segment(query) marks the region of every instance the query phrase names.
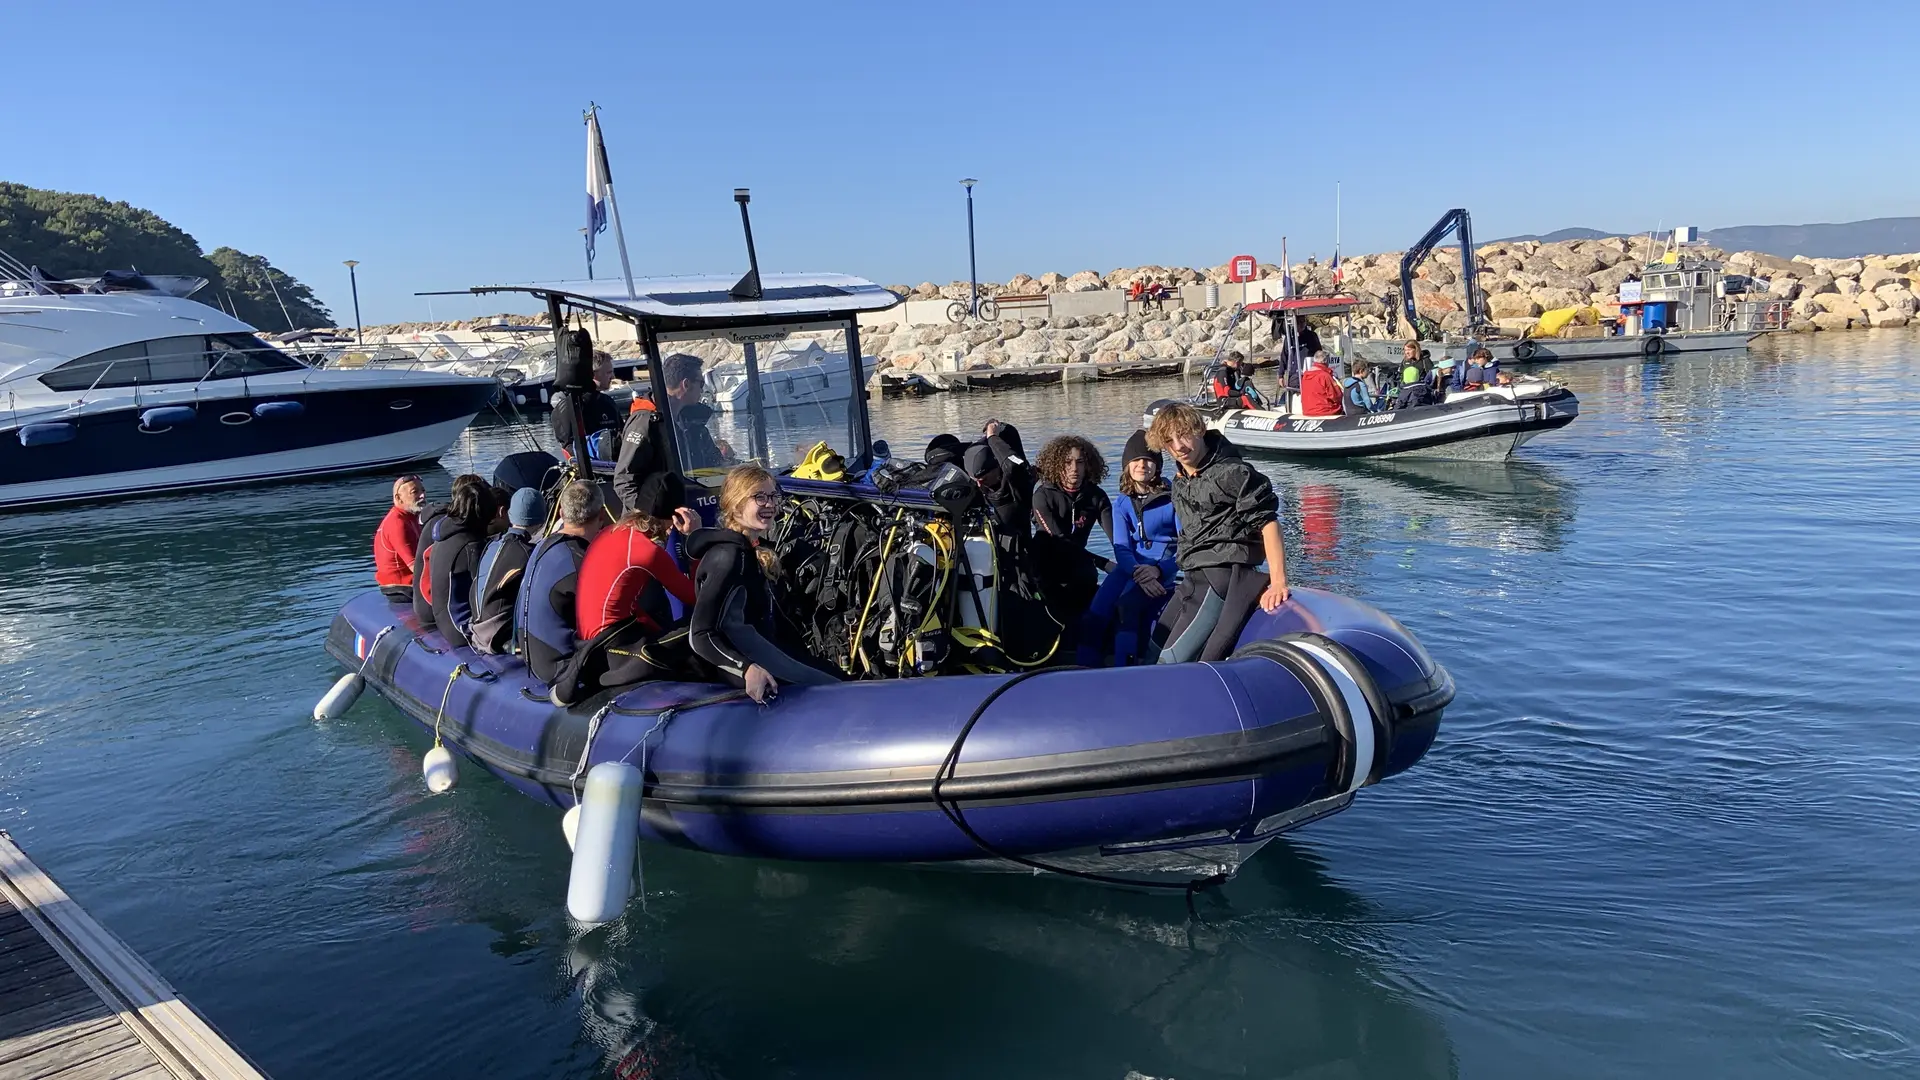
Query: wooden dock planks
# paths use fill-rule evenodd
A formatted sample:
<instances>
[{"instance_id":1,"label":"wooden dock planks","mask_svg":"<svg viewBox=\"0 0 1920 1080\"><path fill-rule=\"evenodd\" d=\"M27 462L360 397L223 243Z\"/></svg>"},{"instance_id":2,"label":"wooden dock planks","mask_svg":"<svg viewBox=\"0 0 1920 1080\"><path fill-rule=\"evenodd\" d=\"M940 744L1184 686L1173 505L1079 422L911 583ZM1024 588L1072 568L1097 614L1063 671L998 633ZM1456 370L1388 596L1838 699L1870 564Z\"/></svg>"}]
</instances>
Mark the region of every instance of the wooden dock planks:
<instances>
[{"instance_id":1,"label":"wooden dock planks","mask_svg":"<svg viewBox=\"0 0 1920 1080\"><path fill-rule=\"evenodd\" d=\"M264 1076L232 1047L163 980L122 942L90 917L18 848L7 833L0 830L0 1080L265 1080Z\"/></svg>"}]
</instances>

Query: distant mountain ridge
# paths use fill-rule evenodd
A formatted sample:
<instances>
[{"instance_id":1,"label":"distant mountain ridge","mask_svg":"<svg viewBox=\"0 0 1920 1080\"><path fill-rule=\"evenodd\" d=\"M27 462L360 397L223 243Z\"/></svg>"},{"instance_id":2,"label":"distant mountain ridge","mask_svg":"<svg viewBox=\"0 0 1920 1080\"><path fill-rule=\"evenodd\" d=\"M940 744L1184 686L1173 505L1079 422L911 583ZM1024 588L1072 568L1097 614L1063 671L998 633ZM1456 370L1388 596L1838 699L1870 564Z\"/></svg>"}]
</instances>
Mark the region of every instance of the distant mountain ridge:
<instances>
[{"instance_id":1,"label":"distant mountain ridge","mask_svg":"<svg viewBox=\"0 0 1920 1080\"><path fill-rule=\"evenodd\" d=\"M1726 251L1751 250L1788 258L1798 255L1814 258L1854 258L1872 254L1890 254L1920 251L1920 217L1886 217L1843 223L1821 223L1798 225L1745 225L1702 231L1702 239ZM1551 242L1636 234L1575 227L1544 234L1530 234L1507 237L1495 242L1533 241Z\"/></svg>"}]
</instances>

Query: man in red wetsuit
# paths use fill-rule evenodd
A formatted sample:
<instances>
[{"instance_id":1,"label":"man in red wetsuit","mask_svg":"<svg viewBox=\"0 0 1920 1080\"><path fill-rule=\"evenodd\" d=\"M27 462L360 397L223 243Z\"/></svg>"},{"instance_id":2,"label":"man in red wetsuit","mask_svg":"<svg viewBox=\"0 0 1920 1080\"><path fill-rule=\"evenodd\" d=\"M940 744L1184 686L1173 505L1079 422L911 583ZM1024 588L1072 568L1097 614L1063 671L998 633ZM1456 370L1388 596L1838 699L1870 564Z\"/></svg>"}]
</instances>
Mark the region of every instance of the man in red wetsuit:
<instances>
[{"instance_id":1,"label":"man in red wetsuit","mask_svg":"<svg viewBox=\"0 0 1920 1080\"><path fill-rule=\"evenodd\" d=\"M1300 377L1301 414L1308 417L1339 417L1343 412L1341 388L1329 369L1325 352L1320 350L1309 360Z\"/></svg>"},{"instance_id":2,"label":"man in red wetsuit","mask_svg":"<svg viewBox=\"0 0 1920 1080\"><path fill-rule=\"evenodd\" d=\"M411 602L413 594L413 565L421 527L418 512L424 499L424 485L418 476L406 475L395 480L392 491L392 506L376 530L373 540L376 581L383 593L393 600Z\"/></svg>"},{"instance_id":3,"label":"man in red wetsuit","mask_svg":"<svg viewBox=\"0 0 1920 1080\"><path fill-rule=\"evenodd\" d=\"M648 515L630 510L615 526L604 530L592 540L580 564L576 597L576 628L582 643L574 666L578 689L587 693L628 685L675 672L663 669L663 656L686 654L684 646L660 643L673 621L665 598L670 595L690 609L695 600L695 586L664 547L665 534ZM673 512L672 528L684 536L698 528L699 521L692 511L682 507Z\"/></svg>"}]
</instances>

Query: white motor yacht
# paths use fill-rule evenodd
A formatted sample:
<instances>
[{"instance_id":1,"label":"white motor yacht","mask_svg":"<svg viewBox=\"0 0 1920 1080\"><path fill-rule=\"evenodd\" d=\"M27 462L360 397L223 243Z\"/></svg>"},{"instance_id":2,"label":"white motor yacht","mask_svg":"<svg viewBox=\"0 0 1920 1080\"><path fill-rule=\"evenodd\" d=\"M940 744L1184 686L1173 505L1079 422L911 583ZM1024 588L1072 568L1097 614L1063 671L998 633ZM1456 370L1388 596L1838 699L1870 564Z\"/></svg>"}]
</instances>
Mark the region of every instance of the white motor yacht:
<instances>
[{"instance_id":1,"label":"white motor yacht","mask_svg":"<svg viewBox=\"0 0 1920 1080\"><path fill-rule=\"evenodd\" d=\"M88 284L51 280L0 255L0 509L381 469L440 457L497 390L496 381L448 373L390 368L336 370L311 367L262 340L248 324L187 297L205 282L112 273Z\"/></svg>"}]
</instances>

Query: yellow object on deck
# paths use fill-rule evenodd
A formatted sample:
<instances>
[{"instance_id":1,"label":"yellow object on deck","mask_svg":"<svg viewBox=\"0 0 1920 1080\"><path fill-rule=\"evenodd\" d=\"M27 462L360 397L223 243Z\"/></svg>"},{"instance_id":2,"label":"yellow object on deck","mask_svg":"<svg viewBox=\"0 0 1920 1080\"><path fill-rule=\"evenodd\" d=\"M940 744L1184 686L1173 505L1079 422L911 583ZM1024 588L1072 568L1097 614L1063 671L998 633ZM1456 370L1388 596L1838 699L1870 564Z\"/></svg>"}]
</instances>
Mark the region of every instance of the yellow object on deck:
<instances>
[{"instance_id":1,"label":"yellow object on deck","mask_svg":"<svg viewBox=\"0 0 1920 1080\"><path fill-rule=\"evenodd\" d=\"M1564 330L1572 325L1593 326L1599 323L1599 313L1594 307L1581 306L1555 309L1543 313L1532 332L1531 337L1540 338L1562 336Z\"/></svg>"}]
</instances>

